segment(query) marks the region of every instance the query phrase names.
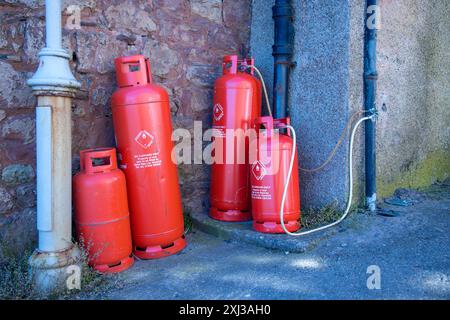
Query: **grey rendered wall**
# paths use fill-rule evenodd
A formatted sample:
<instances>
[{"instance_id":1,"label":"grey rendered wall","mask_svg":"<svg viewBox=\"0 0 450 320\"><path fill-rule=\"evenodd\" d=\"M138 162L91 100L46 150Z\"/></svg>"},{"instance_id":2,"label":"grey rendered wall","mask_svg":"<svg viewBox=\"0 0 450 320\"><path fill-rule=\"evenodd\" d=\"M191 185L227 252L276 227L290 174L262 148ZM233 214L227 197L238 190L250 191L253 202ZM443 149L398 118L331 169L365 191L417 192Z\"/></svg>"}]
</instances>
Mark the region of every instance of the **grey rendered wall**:
<instances>
[{"instance_id":1,"label":"grey rendered wall","mask_svg":"<svg viewBox=\"0 0 450 320\"><path fill-rule=\"evenodd\" d=\"M450 177L450 2L443 0L426 1L414 0L380 0L382 27L379 31L378 52L379 84L377 99L377 106L380 112L377 136L377 169L378 193L380 197L386 197L401 187L421 187ZM299 159L301 167L312 168L322 163L334 146L348 118L363 106L363 57L365 0L324 1L320 0L292 0L295 13L295 28L294 59L297 63L291 74L289 95L292 121L298 132ZM322 207L336 200L343 206L347 195L347 176L348 146L344 144L333 161L326 169L318 173L301 173L302 207ZM253 0L253 10L251 40L251 51L270 83L273 79L273 60L270 47L273 43L272 0ZM355 179L355 193L361 201L364 197L363 132L362 127L357 135L354 161Z\"/></svg>"},{"instance_id":2,"label":"grey rendered wall","mask_svg":"<svg viewBox=\"0 0 450 320\"><path fill-rule=\"evenodd\" d=\"M337 1L303 0L293 2L295 17L294 23L295 27L294 60L297 64L291 75L289 100L292 122L298 133L299 161L301 167L312 168L321 164L333 148L347 120L349 111L349 33L349 10L348 1ZM347 146L343 145L330 165L318 173L300 172L301 188L301 198L303 207L323 207L337 200L342 206L345 199L347 186ZM273 59L271 55L273 40L273 30L269 29L272 18L271 7L275 1L254 0L251 39L251 51L259 65L262 65L272 83L273 77Z\"/></svg>"},{"instance_id":3,"label":"grey rendered wall","mask_svg":"<svg viewBox=\"0 0 450 320\"><path fill-rule=\"evenodd\" d=\"M250 46L251 55L255 58L255 64L260 70L264 78L266 84L270 99L271 102L273 98L273 65L272 49L274 33L274 25L272 17L272 8L275 3L275 0L253 0L252 5L251 35Z\"/></svg>"},{"instance_id":4,"label":"grey rendered wall","mask_svg":"<svg viewBox=\"0 0 450 320\"><path fill-rule=\"evenodd\" d=\"M378 191L381 196L389 195L396 187L421 187L449 177L450 173L450 12L450 2L446 0L423 1L419 0L381 0L382 28L379 33L379 77L378 106L380 110L380 117L378 125Z\"/></svg>"},{"instance_id":5,"label":"grey rendered wall","mask_svg":"<svg viewBox=\"0 0 450 320\"><path fill-rule=\"evenodd\" d=\"M349 93L349 10L348 1L335 1L308 0L304 1L293 1L296 15L294 22L296 32L294 46L294 56L298 66L293 69L290 86L290 97L292 123L297 128L300 160L300 166L306 168L314 168L324 162L338 140L341 132L345 126L349 115L349 105L348 101ZM336 156L329 165L322 170L314 173L300 172L302 187L302 201L306 207L320 207L328 205L337 199L342 207L345 201L348 184L347 178L348 145L343 144Z\"/></svg>"}]
</instances>

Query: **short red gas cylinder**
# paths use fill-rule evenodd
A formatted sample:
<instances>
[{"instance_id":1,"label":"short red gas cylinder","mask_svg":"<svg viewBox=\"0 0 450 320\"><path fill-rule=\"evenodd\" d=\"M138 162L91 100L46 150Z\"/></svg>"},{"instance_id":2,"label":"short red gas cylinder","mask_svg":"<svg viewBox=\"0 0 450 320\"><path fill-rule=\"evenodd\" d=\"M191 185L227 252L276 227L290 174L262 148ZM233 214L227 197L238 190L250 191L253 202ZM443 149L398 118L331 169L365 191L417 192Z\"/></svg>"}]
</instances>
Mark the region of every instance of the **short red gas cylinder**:
<instances>
[{"instance_id":1,"label":"short red gas cylinder","mask_svg":"<svg viewBox=\"0 0 450 320\"><path fill-rule=\"evenodd\" d=\"M95 270L106 273L120 272L127 269L133 264L131 235L125 176L117 167L116 150L112 147L102 149L93 149L85 150L80 153L80 163L81 171L73 177L73 199L75 211L75 221L77 238L88 254L88 262Z\"/></svg>"},{"instance_id":2,"label":"short red gas cylinder","mask_svg":"<svg viewBox=\"0 0 450 320\"><path fill-rule=\"evenodd\" d=\"M248 152L249 142L246 137L244 144L239 144L238 138L227 136L227 132L236 132L241 129L244 134L253 127L253 120L261 115L261 83L253 74L253 69L248 67L254 64L253 59L238 60L238 55L224 56L223 65L223 75L216 80L214 90L213 117L213 142L216 146L214 152L215 161L211 167L210 208L209 215L216 220L233 222L251 220L251 209ZM234 138L234 157L227 157L227 143ZM244 162L239 154L244 155Z\"/></svg>"},{"instance_id":3,"label":"short red gas cylinder","mask_svg":"<svg viewBox=\"0 0 450 320\"><path fill-rule=\"evenodd\" d=\"M164 257L180 251L186 246L181 198L176 164L171 160L171 154L173 147L171 117L168 94L163 88L153 83L151 73L149 60L140 55L125 57L120 57L115 60L116 73L118 88L112 96L112 112L120 165L126 176L130 210L133 242L135 255L142 259L152 259Z\"/></svg>"},{"instance_id":4,"label":"short red gas cylinder","mask_svg":"<svg viewBox=\"0 0 450 320\"><path fill-rule=\"evenodd\" d=\"M293 140L290 135L289 131L285 134L280 132L279 128L284 128L286 124L291 124L289 118L279 119L274 120L272 117L260 117L254 122L257 128L256 157L251 167L251 189L253 226L256 231L266 233L285 233L281 226L280 213L280 209L283 192L285 187L293 149ZM300 197L298 173L298 159L296 151L295 155L294 164L287 190L286 199L284 205L284 221L286 229L291 233L300 229ZM258 130L262 124L265 130Z\"/></svg>"}]
</instances>

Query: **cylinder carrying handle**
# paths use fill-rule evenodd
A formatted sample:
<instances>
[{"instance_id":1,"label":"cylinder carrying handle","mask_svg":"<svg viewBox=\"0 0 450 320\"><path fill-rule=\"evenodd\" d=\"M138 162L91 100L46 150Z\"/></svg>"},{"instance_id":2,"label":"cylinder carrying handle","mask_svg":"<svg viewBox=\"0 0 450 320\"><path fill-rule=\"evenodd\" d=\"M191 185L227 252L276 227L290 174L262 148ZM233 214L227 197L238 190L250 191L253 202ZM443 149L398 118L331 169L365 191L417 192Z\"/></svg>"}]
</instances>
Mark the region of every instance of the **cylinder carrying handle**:
<instances>
[{"instance_id":1,"label":"cylinder carrying handle","mask_svg":"<svg viewBox=\"0 0 450 320\"><path fill-rule=\"evenodd\" d=\"M258 127L262 125L271 133L273 129L281 129L285 128L290 125L290 118L288 117L284 118L276 119L270 116L262 116L264 117L259 117L255 119L254 124L256 129L260 129ZM287 134L290 136L290 133Z\"/></svg>"},{"instance_id":2,"label":"cylinder carrying handle","mask_svg":"<svg viewBox=\"0 0 450 320\"><path fill-rule=\"evenodd\" d=\"M249 68L251 76L254 76L255 68L254 58L246 58L242 60L241 61L241 66L243 70L248 70Z\"/></svg>"},{"instance_id":3,"label":"cylinder carrying handle","mask_svg":"<svg viewBox=\"0 0 450 320\"><path fill-rule=\"evenodd\" d=\"M152 83L152 78L151 67L150 60L149 58L145 58L146 67L148 83L150 83L148 84Z\"/></svg>"},{"instance_id":4,"label":"cylinder carrying handle","mask_svg":"<svg viewBox=\"0 0 450 320\"><path fill-rule=\"evenodd\" d=\"M274 121L273 117L269 116L262 116L264 117L259 117L254 120L254 127L256 131L256 134L258 141L261 139L260 132L260 126L264 126L265 130L266 128L266 133L267 133L265 138L268 145L271 145L272 141L273 129L273 121ZM271 149L268 149L267 156L270 157L271 155ZM259 152L257 154L258 158L260 157Z\"/></svg>"},{"instance_id":5,"label":"cylinder carrying handle","mask_svg":"<svg viewBox=\"0 0 450 320\"><path fill-rule=\"evenodd\" d=\"M222 65L223 73L223 74L227 74L231 73L232 74L236 74L238 69L238 56L236 55L226 55L228 56L224 56ZM231 63L231 67L230 65Z\"/></svg>"},{"instance_id":6,"label":"cylinder carrying handle","mask_svg":"<svg viewBox=\"0 0 450 320\"><path fill-rule=\"evenodd\" d=\"M102 148L98 149L92 149L86 152L80 154L80 162L84 163L82 167L87 174L92 174L110 171L117 169L117 161L116 152L115 148ZM100 165L94 165L94 159L107 159L107 163Z\"/></svg>"},{"instance_id":7,"label":"cylinder carrying handle","mask_svg":"<svg viewBox=\"0 0 450 320\"><path fill-rule=\"evenodd\" d=\"M136 55L132 56L128 56L120 57L115 59L116 74L118 86L120 87L124 87L140 85L144 85L148 84L152 82L152 78L150 65L150 61L142 55Z\"/></svg>"},{"instance_id":8,"label":"cylinder carrying handle","mask_svg":"<svg viewBox=\"0 0 450 320\"><path fill-rule=\"evenodd\" d=\"M248 69L250 69L250 74L254 76L254 69L252 68L254 65L254 58L245 58L241 60L239 60L237 55L226 55L228 56L224 56L222 65L223 73L224 74L235 74L239 71L238 70L240 66L244 71Z\"/></svg>"},{"instance_id":9,"label":"cylinder carrying handle","mask_svg":"<svg viewBox=\"0 0 450 320\"><path fill-rule=\"evenodd\" d=\"M267 116L262 116L264 117L259 117L255 119L254 124L257 131L261 125L265 127L265 128L268 132L272 132L272 131L274 127L274 121L273 117Z\"/></svg>"},{"instance_id":10,"label":"cylinder carrying handle","mask_svg":"<svg viewBox=\"0 0 450 320\"><path fill-rule=\"evenodd\" d=\"M291 125L290 118L291 117L285 117L287 118L274 119L274 128L280 129L284 129ZM287 130L287 134L290 138L292 134L291 131L291 130Z\"/></svg>"},{"instance_id":11,"label":"cylinder carrying handle","mask_svg":"<svg viewBox=\"0 0 450 320\"><path fill-rule=\"evenodd\" d=\"M87 149L80 151L80 171L83 172L85 171L85 159L86 153L88 153L93 151L96 149Z\"/></svg>"}]
</instances>

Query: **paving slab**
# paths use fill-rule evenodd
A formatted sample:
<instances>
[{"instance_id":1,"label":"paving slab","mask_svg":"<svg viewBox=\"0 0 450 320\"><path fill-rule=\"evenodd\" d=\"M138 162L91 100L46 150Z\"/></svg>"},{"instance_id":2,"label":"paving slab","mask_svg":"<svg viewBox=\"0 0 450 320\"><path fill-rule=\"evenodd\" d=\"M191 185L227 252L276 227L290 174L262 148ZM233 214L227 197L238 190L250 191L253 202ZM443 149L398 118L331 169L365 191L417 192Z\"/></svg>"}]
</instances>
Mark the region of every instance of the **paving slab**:
<instances>
[{"instance_id":1,"label":"paving slab","mask_svg":"<svg viewBox=\"0 0 450 320\"><path fill-rule=\"evenodd\" d=\"M278 250L286 252L298 253L302 253L312 249L320 242L331 237L343 229L339 227L315 234L298 237L294 237L283 234L266 234L257 232L253 230L251 221L247 222L224 222L215 220L211 218L205 213L195 213L191 214L194 228L201 231L215 236L225 240L253 245L269 249Z\"/></svg>"}]
</instances>

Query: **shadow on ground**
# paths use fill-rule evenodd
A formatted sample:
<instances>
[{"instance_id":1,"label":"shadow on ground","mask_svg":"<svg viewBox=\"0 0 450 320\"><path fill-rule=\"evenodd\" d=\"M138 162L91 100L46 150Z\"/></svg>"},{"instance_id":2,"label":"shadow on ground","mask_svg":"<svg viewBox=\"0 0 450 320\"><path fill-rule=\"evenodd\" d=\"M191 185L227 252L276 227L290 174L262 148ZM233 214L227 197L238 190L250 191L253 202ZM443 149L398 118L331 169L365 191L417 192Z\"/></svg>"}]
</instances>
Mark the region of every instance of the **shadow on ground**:
<instances>
[{"instance_id":1,"label":"shadow on ground","mask_svg":"<svg viewBox=\"0 0 450 320\"><path fill-rule=\"evenodd\" d=\"M354 214L331 234L303 253L292 253L258 247L247 243L220 239L194 229L188 237L189 246L179 254L165 259L150 261L138 261L133 268L120 275L123 287L97 295L87 295L82 298L129 299L450 299L450 232L450 185L443 184L418 193L403 193L402 197L414 200L410 206L389 205L385 203L381 205L385 210L396 211L396 217L362 214ZM380 266L381 272L381 290L369 290L367 286L367 268L372 265Z\"/></svg>"}]
</instances>

